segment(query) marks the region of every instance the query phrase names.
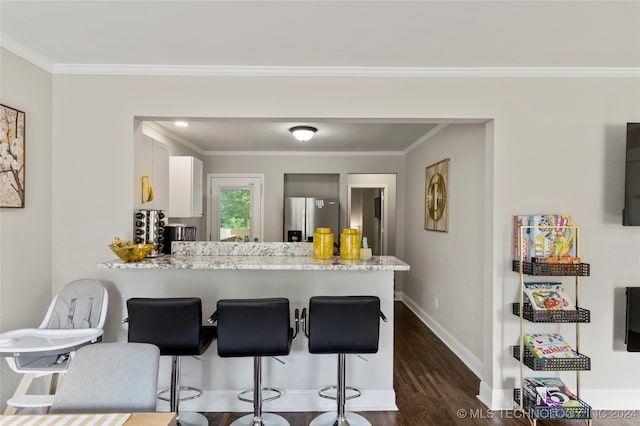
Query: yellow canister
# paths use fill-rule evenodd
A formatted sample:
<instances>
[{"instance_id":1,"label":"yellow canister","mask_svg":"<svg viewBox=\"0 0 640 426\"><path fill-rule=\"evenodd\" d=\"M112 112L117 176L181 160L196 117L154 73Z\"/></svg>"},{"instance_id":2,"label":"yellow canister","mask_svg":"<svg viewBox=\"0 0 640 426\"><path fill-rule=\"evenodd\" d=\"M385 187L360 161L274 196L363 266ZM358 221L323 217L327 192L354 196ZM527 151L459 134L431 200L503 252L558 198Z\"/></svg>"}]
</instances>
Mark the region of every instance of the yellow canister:
<instances>
[{"instance_id":1,"label":"yellow canister","mask_svg":"<svg viewBox=\"0 0 640 426\"><path fill-rule=\"evenodd\" d=\"M350 260L355 260L360 259L360 238L357 229L351 228L345 228L340 236L340 258Z\"/></svg>"},{"instance_id":2,"label":"yellow canister","mask_svg":"<svg viewBox=\"0 0 640 426\"><path fill-rule=\"evenodd\" d=\"M313 258L318 259L332 259L334 254L334 236L330 228L317 228L313 238Z\"/></svg>"}]
</instances>

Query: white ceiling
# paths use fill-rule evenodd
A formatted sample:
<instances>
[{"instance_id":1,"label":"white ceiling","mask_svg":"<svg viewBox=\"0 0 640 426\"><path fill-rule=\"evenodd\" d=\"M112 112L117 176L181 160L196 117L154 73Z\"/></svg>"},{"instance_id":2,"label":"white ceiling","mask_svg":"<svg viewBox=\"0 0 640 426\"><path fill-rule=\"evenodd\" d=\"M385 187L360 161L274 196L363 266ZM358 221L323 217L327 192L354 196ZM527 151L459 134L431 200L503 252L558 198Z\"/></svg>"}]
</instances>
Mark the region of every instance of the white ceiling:
<instances>
[{"instance_id":1,"label":"white ceiling","mask_svg":"<svg viewBox=\"0 0 640 426\"><path fill-rule=\"evenodd\" d=\"M582 73L621 73L640 75L640 0L618 1L399 1L330 0L320 1L34 1L0 0L0 45L54 74L67 73L209 75L460 75L506 75ZM206 151L403 151L429 134L435 123L325 122L295 122L285 118L279 121L255 120L200 121L183 130L169 127L173 133ZM293 145L287 130L292 124L313 124L320 129L311 146Z\"/></svg>"},{"instance_id":2,"label":"white ceiling","mask_svg":"<svg viewBox=\"0 0 640 426\"><path fill-rule=\"evenodd\" d=\"M195 145L203 153L219 151L245 152L255 151L301 153L306 152L374 152L385 153L406 152L411 148L425 141L442 128L443 124L405 121L382 122L375 120L349 120L301 121L245 119L210 119L206 120L188 120L190 127L176 127L172 121L153 121L160 126L171 136L178 136L177 140ZM297 125L309 125L319 129L313 139L307 142L300 142L293 138L289 129Z\"/></svg>"},{"instance_id":3,"label":"white ceiling","mask_svg":"<svg viewBox=\"0 0 640 426\"><path fill-rule=\"evenodd\" d=\"M4 0L0 2L2 43L22 47L40 58L51 67L67 65L97 65L101 64L238 67L597 67L640 67L640 6L638 1L399 1L304 1L28 1Z\"/></svg>"}]
</instances>

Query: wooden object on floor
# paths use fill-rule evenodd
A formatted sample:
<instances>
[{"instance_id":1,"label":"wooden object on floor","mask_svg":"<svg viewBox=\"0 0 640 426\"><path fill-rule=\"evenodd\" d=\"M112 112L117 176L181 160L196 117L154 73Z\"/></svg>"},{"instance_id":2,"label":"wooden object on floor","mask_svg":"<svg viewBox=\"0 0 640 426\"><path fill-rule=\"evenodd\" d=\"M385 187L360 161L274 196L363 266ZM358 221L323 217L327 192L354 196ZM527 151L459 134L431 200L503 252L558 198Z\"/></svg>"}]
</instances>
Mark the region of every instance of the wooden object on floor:
<instances>
[{"instance_id":1,"label":"wooden object on floor","mask_svg":"<svg viewBox=\"0 0 640 426\"><path fill-rule=\"evenodd\" d=\"M176 426L176 414L172 412L157 412L153 413L132 413L129 419L125 424L125 426Z\"/></svg>"},{"instance_id":2,"label":"wooden object on floor","mask_svg":"<svg viewBox=\"0 0 640 426\"><path fill-rule=\"evenodd\" d=\"M40 424L46 421L51 424L62 425L105 425L114 426L118 425L129 426L176 426L176 418L175 413L169 412L154 412L152 413L120 413L98 414L62 414L40 415L6 415L0 416L0 423L4 426L19 425L23 426Z\"/></svg>"}]
</instances>

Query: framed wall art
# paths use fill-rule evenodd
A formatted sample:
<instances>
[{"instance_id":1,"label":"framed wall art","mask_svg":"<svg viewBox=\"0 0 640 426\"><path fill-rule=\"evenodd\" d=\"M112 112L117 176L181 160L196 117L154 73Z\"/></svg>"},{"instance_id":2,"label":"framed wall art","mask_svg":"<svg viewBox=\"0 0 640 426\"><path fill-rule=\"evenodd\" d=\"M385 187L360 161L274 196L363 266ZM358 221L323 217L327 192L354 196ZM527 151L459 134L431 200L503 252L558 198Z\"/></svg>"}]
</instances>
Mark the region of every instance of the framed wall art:
<instances>
[{"instance_id":1,"label":"framed wall art","mask_svg":"<svg viewBox=\"0 0 640 426\"><path fill-rule=\"evenodd\" d=\"M0 104L0 207L19 208L24 208L25 202L25 113L10 107Z\"/></svg>"},{"instance_id":2,"label":"framed wall art","mask_svg":"<svg viewBox=\"0 0 640 426\"><path fill-rule=\"evenodd\" d=\"M449 188L448 184L449 178L449 160L448 158L426 167L425 174L425 222L424 226L425 230L444 232L448 232L448 210Z\"/></svg>"}]
</instances>

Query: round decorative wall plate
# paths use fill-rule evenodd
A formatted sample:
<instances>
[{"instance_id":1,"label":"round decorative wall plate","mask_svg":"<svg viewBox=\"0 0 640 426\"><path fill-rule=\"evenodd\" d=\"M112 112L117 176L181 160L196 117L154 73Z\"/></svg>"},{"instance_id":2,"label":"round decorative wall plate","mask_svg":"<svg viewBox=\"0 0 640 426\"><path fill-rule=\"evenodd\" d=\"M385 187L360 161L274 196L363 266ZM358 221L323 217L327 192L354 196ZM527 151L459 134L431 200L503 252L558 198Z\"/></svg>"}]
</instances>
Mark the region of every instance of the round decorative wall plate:
<instances>
[{"instance_id":1,"label":"round decorative wall plate","mask_svg":"<svg viewBox=\"0 0 640 426\"><path fill-rule=\"evenodd\" d=\"M448 232L448 227L447 212L449 194L448 181L449 159L444 159L425 168L425 230Z\"/></svg>"},{"instance_id":2,"label":"round decorative wall plate","mask_svg":"<svg viewBox=\"0 0 640 426\"><path fill-rule=\"evenodd\" d=\"M446 204L447 194L446 182L441 174L435 173L431 178L428 184L427 203L428 213L432 220L439 221L442 217L444 213Z\"/></svg>"}]
</instances>

